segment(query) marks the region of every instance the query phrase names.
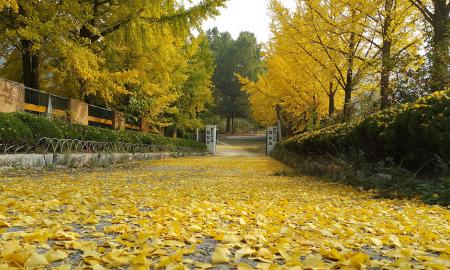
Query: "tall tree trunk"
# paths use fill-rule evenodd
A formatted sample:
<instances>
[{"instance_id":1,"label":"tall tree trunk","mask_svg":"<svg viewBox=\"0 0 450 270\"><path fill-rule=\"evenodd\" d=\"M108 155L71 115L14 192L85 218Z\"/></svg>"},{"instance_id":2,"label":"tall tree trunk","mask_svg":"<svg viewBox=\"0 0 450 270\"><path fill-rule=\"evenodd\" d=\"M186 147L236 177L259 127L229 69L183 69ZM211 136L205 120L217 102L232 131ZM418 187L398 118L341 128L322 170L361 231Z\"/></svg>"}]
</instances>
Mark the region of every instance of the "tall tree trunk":
<instances>
[{"instance_id":1,"label":"tall tree trunk","mask_svg":"<svg viewBox=\"0 0 450 270\"><path fill-rule=\"evenodd\" d=\"M335 92L333 88L333 84L331 81L330 86L330 88L328 93L327 93L329 101L329 116L332 116L334 114L335 110Z\"/></svg>"},{"instance_id":2,"label":"tall tree trunk","mask_svg":"<svg viewBox=\"0 0 450 270\"><path fill-rule=\"evenodd\" d=\"M348 60L347 58L348 64L346 77L346 81L344 91L345 92L344 99L344 114L348 119L351 115L351 103L353 87L354 82L353 81L353 72L354 60L355 48L356 44L355 39L356 38L355 33L351 33L350 38L348 49Z\"/></svg>"},{"instance_id":3,"label":"tall tree trunk","mask_svg":"<svg viewBox=\"0 0 450 270\"><path fill-rule=\"evenodd\" d=\"M344 90L344 113L346 117L350 117L351 115L351 104L353 85L353 70L349 68L347 71L347 78Z\"/></svg>"},{"instance_id":4,"label":"tall tree trunk","mask_svg":"<svg viewBox=\"0 0 450 270\"><path fill-rule=\"evenodd\" d=\"M450 78L449 69L450 61L449 54L450 32L449 34L450 22L449 14L445 1L434 1L435 9L432 26L434 34L433 39L433 44L432 61L433 65L432 70L432 82L431 87L433 91L443 90L450 86Z\"/></svg>"},{"instance_id":5,"label":"tall tree trunk","mask_svg":"<svg viewBox=\"0 0 450 270\"><path fill-rule=\"evenodd\" d=\"M231 133L231 117L227 117L226 120L226 133Z\"/></svg>"},{"instance_id":6,"label":"tall tree trunk","mask_svg":"<svg viewBox=\"0 0 450 270\"><path fill-rule=\"evenodd\" d=\"M392 42L389 33L389 29L391 25L392 21L392 11L394 0L385 0L385 19L383 25L382 33L383 37L383 42L381 51L382 57L381 70L380 91L380 95L381 99L380 106L382 110L390 106L390 77L392 69L392 65L391 52Z\"/></svg>"},{"instance_id":7,"label":"tall tree trunk","mask_svg":"<svg viewBox=\"0 0 450 270\"><path fill-rule=\"evenodd\" d=\"M22 46L22 70L23 82L26 87L31 87L32 85L32 77L33 79L32 70L32 59L30 49L31 51L31 41L26 40L22 40L21 42Z\"/></svg>"},{"instance_id":8,"label":"tall tree trunk","mask_svg":"<svg viewBox=\"0 0 450 270\"><path fill-rule=\"evenodd\" d=\"M39 89L39 59L37 54L32 52L32 48L33 42L30 40L21 40L22 52L22 76L24 85L27 87ZM19 5L19 14L25 18L29 17L22 5ZM21 26L25 28L27 25L22 21Z\"/></svg>"},{"instance_id":9,"label":"tall tree trunk","mask_svg":"<svg viewBox=\"0 0 450 270\"><path fill-rule=\"evenodd\" d=\"M39 56L35 54L32 54L31 59L32 60L31 67L32 80L31 83L31 88L38 89L40 89L40 83L39 60Z\"/></svg>"},{"instance_id":10,"label":"tall tree trunk","mask_svg":"<svg viewBox=\"0 0 450 270\"><path fill-rule=\"evenodd\" d=\"M234 114L231 118L231 132L234 136L235 132L235 121Z\"/></svg>"}]
</instances>

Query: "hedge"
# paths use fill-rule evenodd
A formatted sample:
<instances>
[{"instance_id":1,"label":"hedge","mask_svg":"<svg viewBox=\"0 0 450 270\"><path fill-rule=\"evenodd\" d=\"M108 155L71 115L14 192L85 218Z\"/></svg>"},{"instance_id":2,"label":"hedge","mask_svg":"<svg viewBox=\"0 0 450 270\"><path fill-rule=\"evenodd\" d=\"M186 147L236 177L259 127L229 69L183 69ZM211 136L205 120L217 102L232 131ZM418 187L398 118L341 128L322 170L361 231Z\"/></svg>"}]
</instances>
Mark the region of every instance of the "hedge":
<instances>
[{"instance_id":1,"label":"hedge","mask_svg":"<svg viewBox=\"0 0 450 270\"><path fill-rule=\"evenodd\" d=\"M429 167L436 164L439 158L446 161L450 161L450 91L442 91L422 98L413 103L408 104L381 111L359 121L334 125L318 130L298 135L283 142L280 146L301 156L322 155L327 154L336 155L356 151L363 154L368 161L373 162L384 160L389 157L397 164L408 169L416 170L425 167Z\"/></svg>"},{"instance_id":2,"label":"hedge","mask_svg":"<svg viewBox=\"0 0 450 270\"><path fill-rule=\"evenodd\" d=\"M137 144L167 145L191 147L204 152L206 148L205 144L191 140L178 138L170 138L157 134L138 132L125 130L119 131L96 127L86 126L77 124L73 124L63 120L50 120L44 117L32 114L21 112L14 113L0 113L0 143L14 143L28 145L34 145L43 137L67 139L74 139L105 142L121 142Z\"/></svg>"}]
</instances>

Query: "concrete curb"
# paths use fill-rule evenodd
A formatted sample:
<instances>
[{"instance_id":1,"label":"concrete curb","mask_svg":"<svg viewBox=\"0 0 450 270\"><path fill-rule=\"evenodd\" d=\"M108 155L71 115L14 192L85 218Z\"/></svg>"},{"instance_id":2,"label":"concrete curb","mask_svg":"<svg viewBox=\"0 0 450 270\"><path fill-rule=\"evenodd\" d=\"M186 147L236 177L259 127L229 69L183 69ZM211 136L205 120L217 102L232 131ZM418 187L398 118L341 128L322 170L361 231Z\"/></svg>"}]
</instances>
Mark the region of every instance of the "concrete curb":
<instances>
[{"instance_id":1,"label":"concrete curb","mask_svg":"<svg viewBox=\"0 0 450 270\"><path fill-rule=\"evenodd\" d=\"M45 167L72 168L90 167L103 166L120 163L124 163L132 161L154 160L192 156L203 156L208 154L206 153L188 153L166 152L161 153L84 153L62 154L12 154L0 155L0 169L23 168L28 168L41 169Z\"/></svg>"}]
</instances>

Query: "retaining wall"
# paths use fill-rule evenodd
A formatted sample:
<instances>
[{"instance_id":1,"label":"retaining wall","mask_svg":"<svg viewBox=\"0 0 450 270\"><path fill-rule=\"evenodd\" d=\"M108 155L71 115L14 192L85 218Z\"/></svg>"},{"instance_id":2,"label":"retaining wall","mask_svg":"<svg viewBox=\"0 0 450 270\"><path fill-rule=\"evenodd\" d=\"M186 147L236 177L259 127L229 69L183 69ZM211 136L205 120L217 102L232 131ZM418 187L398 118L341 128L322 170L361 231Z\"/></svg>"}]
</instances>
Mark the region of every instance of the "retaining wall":
<instances>
[{"instance_id":1,"label":"retaining wall","mask_svg":"<svg viewBox=\"0 0 450 270\"><path fill-rule=\"evenodd\" d=\"M66 154L14 154L0 155L0 169L23 168L28 168L41 169L45 167L76 168L87 167L104 166L119 163L125 163L130 161L147 160L153 160L191 156L199 156L206 155L206 153L187 153L165 152L163 153L88 153Z\"/></svg>"}]
</instances>

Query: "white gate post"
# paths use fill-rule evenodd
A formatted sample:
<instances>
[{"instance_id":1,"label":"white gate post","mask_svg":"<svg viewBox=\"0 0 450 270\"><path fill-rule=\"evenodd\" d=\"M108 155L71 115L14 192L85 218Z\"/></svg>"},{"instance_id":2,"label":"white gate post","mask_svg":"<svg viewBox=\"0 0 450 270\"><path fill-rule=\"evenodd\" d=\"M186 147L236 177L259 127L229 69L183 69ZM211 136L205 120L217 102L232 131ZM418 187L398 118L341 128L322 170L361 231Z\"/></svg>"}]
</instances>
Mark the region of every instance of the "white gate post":
<instances>
[{"instance_id":1,"label":"white gate post","mask_svg":"<svg viewBox=\"0 0 450 270\"><path fill-rule=\"evenodd\" d=\"M271 126L267 128L266 135L266 155L269 156L272 152L275 146L275 145L278 141L278 128L274 126Z\"/></svg>"},{"instance_id":2,"label":"white gate post","mask_svg":"<svg viewBox=\"0 0 450 270\"><path fill-rule=\"evenodd\" d=\"M217 133L217 129L216 125L207 125L206 128L206 143L208 151L214 155L216 154L216 149L217 139L216 137Z\"/></svg>"}]
</instances>

